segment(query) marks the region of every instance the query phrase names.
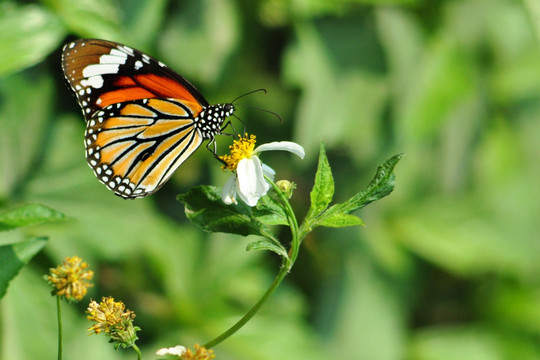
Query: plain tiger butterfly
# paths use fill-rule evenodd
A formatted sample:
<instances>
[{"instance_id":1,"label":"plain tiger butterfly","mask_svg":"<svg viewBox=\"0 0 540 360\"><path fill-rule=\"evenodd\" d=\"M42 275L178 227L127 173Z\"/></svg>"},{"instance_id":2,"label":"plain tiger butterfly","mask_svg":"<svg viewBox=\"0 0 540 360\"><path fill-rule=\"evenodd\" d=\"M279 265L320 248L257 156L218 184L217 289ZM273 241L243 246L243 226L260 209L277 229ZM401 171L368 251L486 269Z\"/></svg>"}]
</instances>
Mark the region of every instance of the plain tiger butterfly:
<instances>
[{"instance_id":1,"label":"plain tiger butterfly","mask_svg":"<svg viewBox=\"0 0 540 360\"><path fill-rule=\"evenodd\" d=\"M226 118L232 115L235 109L232 103L211 105L191 83L161 62L140 51L119 43L95 39L80 39L64 45L62 57L62 71L81 108L86 121L86 129L84 139L86 159L98 179L117 195L126 198L144 197L158 190L172 175L177 168L206 140L210 140L207 147L214 141L214 136L221 133Z\"/></svg>"}]
</instances>

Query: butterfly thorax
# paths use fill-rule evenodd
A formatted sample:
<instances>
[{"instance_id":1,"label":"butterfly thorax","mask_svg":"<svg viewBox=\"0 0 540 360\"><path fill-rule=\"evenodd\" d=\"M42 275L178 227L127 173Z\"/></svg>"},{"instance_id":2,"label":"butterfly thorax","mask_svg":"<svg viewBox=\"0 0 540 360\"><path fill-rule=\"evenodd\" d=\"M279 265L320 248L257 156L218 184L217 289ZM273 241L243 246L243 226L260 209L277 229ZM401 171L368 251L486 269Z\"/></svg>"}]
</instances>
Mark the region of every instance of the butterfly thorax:
<instances>
[{"instance_id":1,"label":"butterfly thorax","mask_svg":"<svg viewBox=\"0 0 540 360\"><path fill-rule=\"evenodd\" d=\"M211 139L217 134L221 133L221 127L226 118L232 115L235 109L233 104L227 103L229 104L221 104L211 105L203 109L198 115L195 119L195 127L199 130L201 134L204 139Z\"/></svg>"}]
</instances>

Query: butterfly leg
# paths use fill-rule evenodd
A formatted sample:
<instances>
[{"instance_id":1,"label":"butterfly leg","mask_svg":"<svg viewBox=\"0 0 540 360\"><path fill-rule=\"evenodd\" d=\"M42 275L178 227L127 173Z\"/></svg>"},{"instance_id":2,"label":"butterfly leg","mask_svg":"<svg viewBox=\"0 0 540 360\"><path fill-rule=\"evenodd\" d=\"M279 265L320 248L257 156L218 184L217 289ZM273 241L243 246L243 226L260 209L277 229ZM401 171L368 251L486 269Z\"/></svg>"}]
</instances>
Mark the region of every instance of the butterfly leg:
<instances>
[{"instance_id":1,"label":"butterfly leg","mask_svg":"<svg viewBox=\"0 0 540 360\"><path fill-rule=\"evenodd\" d=\"M223 159L222 160L218 154L217 156L217 144L214 137L207 143L206 147L214 156L214 157L224 165L227 166L227 164ZM213 144L214 145L212 150L210 147Z\"/></svg>"},{"instance_id":2,"label":"butterfly leg","mask_svg":"<svg viewBox=\"0 0 540 360\"><path fill-rule=\"evenodd\" d=\"M239 118L235 116L243 125L243 129L242 133L238 133L231 121L227 121L223 127L221 129L221 134L224 135L236 137L240 137L244 134L246 134L246 130L245 123ZM233 134L225 133L223 133L223 130L230 126L232 128Z\"/></svg>"}]
</instances>

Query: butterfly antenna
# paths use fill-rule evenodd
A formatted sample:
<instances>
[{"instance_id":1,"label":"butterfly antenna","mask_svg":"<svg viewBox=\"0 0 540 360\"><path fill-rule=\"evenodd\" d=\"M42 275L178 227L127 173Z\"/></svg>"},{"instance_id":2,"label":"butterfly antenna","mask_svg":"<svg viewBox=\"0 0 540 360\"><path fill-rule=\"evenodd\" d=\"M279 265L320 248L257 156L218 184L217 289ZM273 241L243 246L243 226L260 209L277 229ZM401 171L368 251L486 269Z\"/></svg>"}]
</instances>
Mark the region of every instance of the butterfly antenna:
<instances>
[{"instance_id":1,"label":"butterfly antenna","mask_svg":"<svg viewBox=\"0 0 540 360\"><path fill-rule=\"evenodd\" d=\"M233 100L232 99L231 104L233 104L239 99L248 95L258 92L264 92L265 96L267 94L267 90L263 88L258 88L260 89L256 89L243 94L237 97Z\"/></svg>"},{"instance_id":2,"label":"butterfly antenna","mask_svg":"<svg viewBox=\"0 0 540 360\"><path fill-rule=\"evenodd\" d=\"M274 115L280 122L281 123L283 123L282 117L277 113L270 110L266 109L256 106L248 104L237 104L237 106L242 106L252 108L258 110Z\"/></svg>"},{"instance_id":3,"label":"butterfly antenna","mask_svg":"<svg viewBox=\"0 0 540 360\"><path fill-rule=\"evenodd\" d=\"M281 116L275 112L266 109L251 105L247 104L235 104L238 105L253 108L273 115L279 119L280 123L284 122L283 121ZM258 92L264 92L265 96L267 94L267 90L263 88L259 88L248 92L237 97L231 102L231 104L235 103L237 100L248 95ZM238 117L236 118L239 120L243 123Z\"/></svg>"}]
</instances>

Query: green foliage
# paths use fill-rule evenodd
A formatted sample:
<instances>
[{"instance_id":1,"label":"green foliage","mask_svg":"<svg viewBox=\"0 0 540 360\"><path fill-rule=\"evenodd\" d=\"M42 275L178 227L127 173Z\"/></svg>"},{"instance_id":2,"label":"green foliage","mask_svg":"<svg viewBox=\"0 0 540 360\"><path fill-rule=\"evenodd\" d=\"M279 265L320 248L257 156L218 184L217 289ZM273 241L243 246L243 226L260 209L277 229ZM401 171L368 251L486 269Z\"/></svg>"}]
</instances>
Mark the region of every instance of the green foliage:
<instances>
[{"instance_id":1,"label":"green foliage","mask_svg":"<svg viewBox=\"0 0 540 360\"><path fill-rule=\"evenodd\" d=\"M334 193L334 181L326 155L324 143L321 142L318 165L313 188L310 194L311 204L308 212L307 219L319 216L328 206L332 200Z\"/></svg>"},{"instance_id":2,"label":"green foliage","mask_svg":"<svg viewBox=\"0 0 540 360\"><path fill-rule=\"evenodd\" d=\"M0 249L0 262L2 266L0 269L0 300L5 294L10 282L18 273L47 243L47 238L41 237L35 237L24 241L14 242L2 242ZM60 220L66 218L63 214L50 208L41 205L33 204L18 207L4 213L0 214L0 231L13 230L22 227L46 223Z\"/></svg>"},{"instance_id":3,"label":"green foliage","mask_svg":"<svg viewBox=\"0 0 540 360\"><path fill-rule=\"evenodd\" d=\"M270 228L266 225L289 225L289 218L296 215L287 213L287 209L276 194L264 196L254 209L242 202L236 204L226 205L221 199L219 188L211 186L199 186L191 189L188 193L179 195L178 199L185 207L186 217L204 230L211 232L221 232L242 235L258 235L266 238L248 244L247 250L267 250L275 252L285 258L289 257L287 251L272 234ZM318 166L315 176L314 186L310 194L311 205L302 228L301 240L316 227L323 226L336 228L359 225L364 225L361 219L350 213L363 207L389 194L394 189L394 178L393 169L403 155L396 155L379 167L375 176L365 190L359 192L344 203L336 204L328 208L334 193L334 182L330 166L326 155L324 143L321 142Z\"/></svg>"},{"instance_id":4,"label":"green foliage","mask_svg":"<svg viewBox=\"0 0 540 360\"><path fill-rule=\"evenodd\" d=\"M65 216L61 213L45 206L34 204L27 204L29 205L24 205L10 211L0 214L0 231L11 230L20 227L35 225L58 220L65 219Z\"/></svg>"},{"instance_id":5,"label":"green foliage","mask_svg":"<svg viewBox=\"0 0 540 360\"><path fill-rule=\"evenodd\" d=\"M198 184L222 186L225 181L219 166L203 147L190 158L163 189L147 199L128 201L115 197L96 180L84 160L84 119L63 83L59 62L61 47L71 37L103 37L140 48L171 66L199 88L210 103L228 101L255 88L268 88L268 96L250 96L239 100L237 114L259 141L292 140L305 147L306 159L295 162L273 154L265 158L278 176L297 183L291 202L297 213L318 221L318 228L305 238L294 273L246 328L215 349L218 359L404 359L540 359L538 301L539 214L540 62L538 6L535 1L477 0L450 1L374 0L258 1L48 0L37 2L7 0L0 5L0 214L23 203L42 204L74 219L0 232L1 268L16 272L3 299L0 319L0 360L53 357L55 344L54 305L42 275L66 256L82 255L103 281L88 294L95 299L107 294L129 300L136 314L146 359L159 347L205 341L229 326L265 290L276 270L266 253L243 250L272 249L279 253L289 238L281 233L288 218L272 197L265 197L251 213L234 215L236 226L249 235L252 218L274 233L243 238L222 233L206 234L186 221L182 204L171 199ZM83 309L65 307L65 352L82 360L123 358L99 338L86 336ZM352 213L376 192L357 192L372 179L373 170L392 154L404 152L408 158L396 168L397 187L390 197ZM310 197L320 140L324 141L333 177L319 172ZM277 112L284 119L282 123L242 103ZM224 152L231 138L218 136L218 153ZM50 238L36 259L27 258L44 244L42 236ZM207 205L218 205L207 192ZM284 244L277 245L270 237L280 238ZM392 184L390 176L380 183Z\"/></svg>"},{"instance_id":6,"label":"green foliage","mask_svg":"<svg viewBox=\"0 0 540 360\"><path fill-rule=\"evenodd\" d=\"M46 245L47 239L45 238L35 238L14 244L0 246L0 260L2 264L2 267L0 271L0 299L4 296L7 290L9 283L30 260L34 256Z\"/></svg>"},{"instance_id":7,"label":"green foliage","mask_svg":"<svg viewBox=\"0 0 540 360\"><path fill-rule=\"evenodd\" d=\"M366 189L357 193L345 202L333 205L329 209L328 206L332 200L334 192L334 182L330 167L326 156L324 143L321 143L318 169L315 178L315 183L310 195L311 199L311 205L305 220L304 226L310 231L318 226L335 227L335 228L359 225L364 225L361 219L351 214L353 212L365 206L370 203L388 195L394 189L394 177L393 170L397 163L402 158L402 154L395 155L378 168L375 176L371 181Z\"/></svg>"},{"instance_id":8,"label":"green foliage","mask_svg":"<svg viewBox=\"0 0 540 360\"><path fill-rule=\"evenodd\" d=\"M0 43L0 76L15 72L33 65L41 61L55 49L66 34L65 28L56 16L42 7L35 5L16 6L9 2L4 2L0 4L0 32L2 35L2 40ZM25 27L20 25L25 23Z\"/></svg>"},{"instance_id":9,"label":"green foliage","mask_svg":"<svg viewBox=\"0 0 540 360\"><path fill-rule=\"evenodd\" d=\"M198 186L191 189L188 193L178 196L178 200L184 204L186 217L205 230L213 232L220 232L236 234L244 236L251 235L259 235L263 236L270 233L268 229L264 227L262 223L257 220L250 207L241 202L230 206L224 204L221 200L220 189L212 186Z\"/></svg>"}]
</instances>

